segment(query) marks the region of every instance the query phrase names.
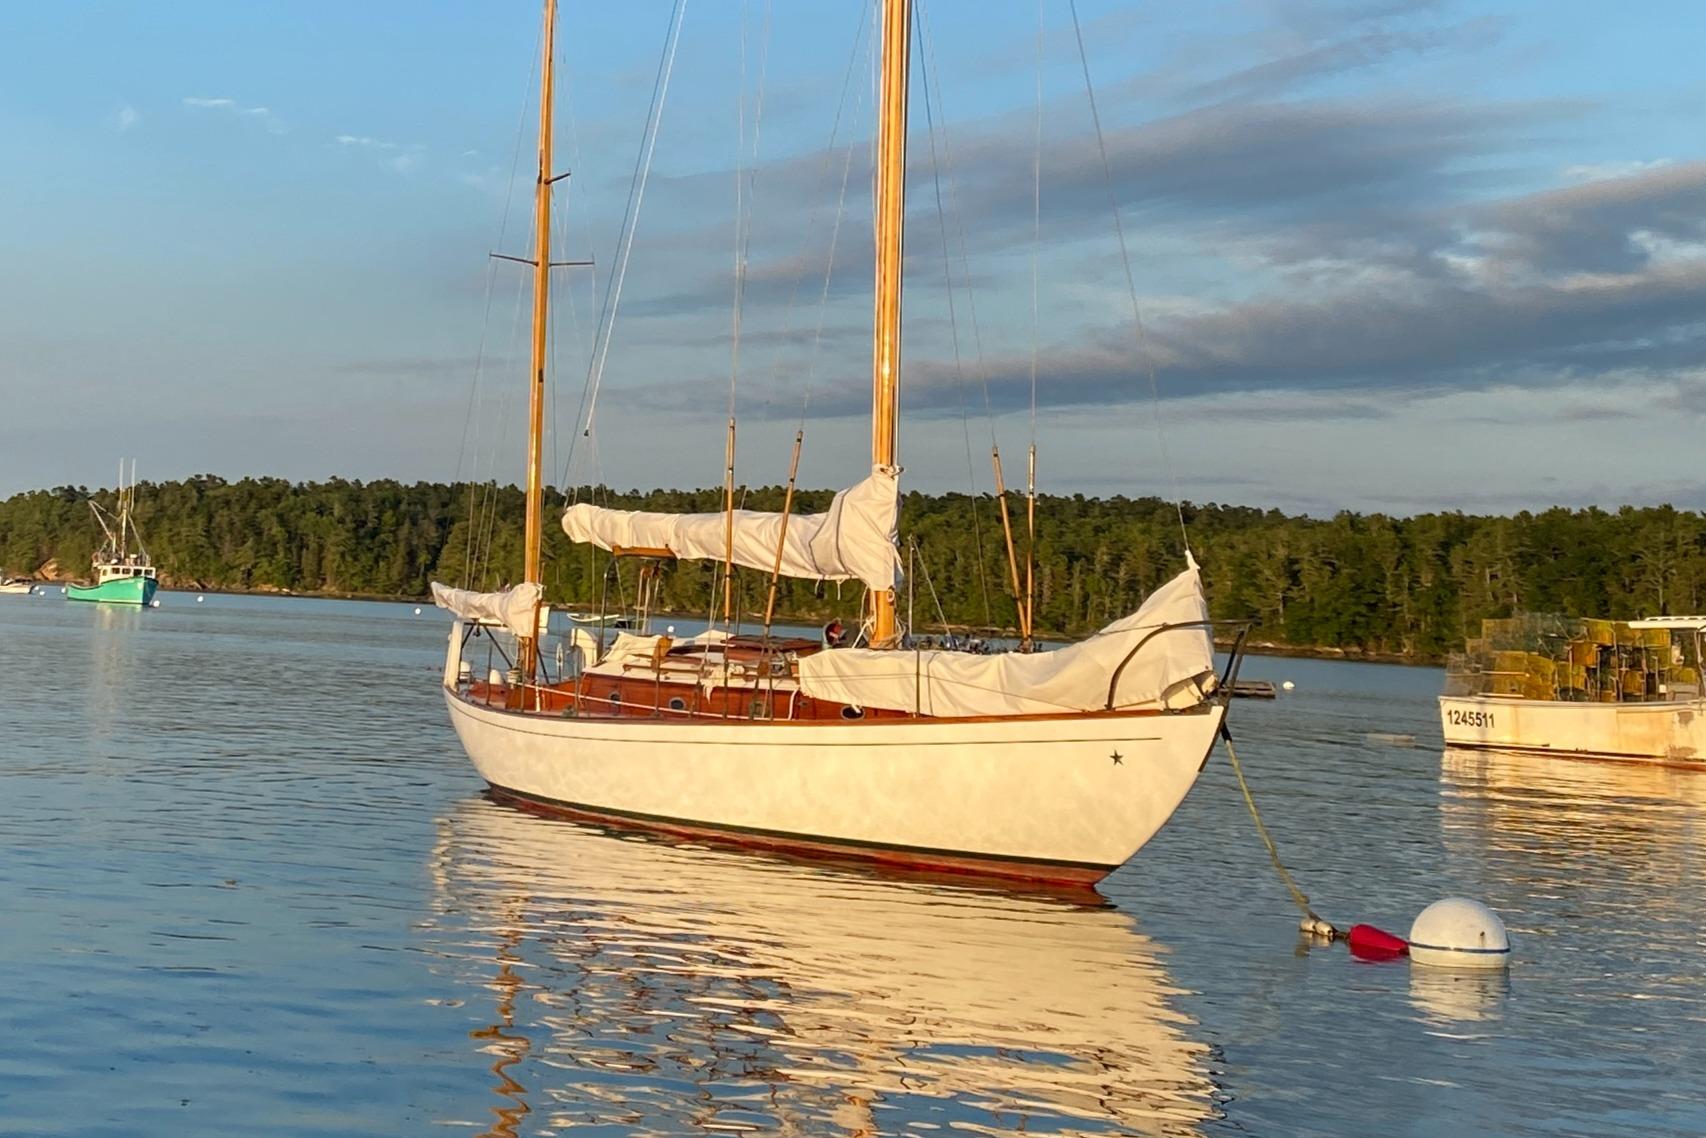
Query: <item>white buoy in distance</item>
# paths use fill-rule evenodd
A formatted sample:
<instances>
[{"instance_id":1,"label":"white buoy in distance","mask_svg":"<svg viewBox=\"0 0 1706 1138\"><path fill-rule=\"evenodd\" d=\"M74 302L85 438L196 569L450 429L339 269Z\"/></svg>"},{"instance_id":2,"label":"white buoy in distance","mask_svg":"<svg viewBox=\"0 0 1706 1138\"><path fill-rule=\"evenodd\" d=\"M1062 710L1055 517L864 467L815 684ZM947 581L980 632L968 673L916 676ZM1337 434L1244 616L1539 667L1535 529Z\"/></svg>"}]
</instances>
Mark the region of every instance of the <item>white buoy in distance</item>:
<instances>
[{"instance_id":1,"label":"white buoy in distance","mask_svg":"<svg viewBox=\"0 0 1706 1138\"><path fill-rule=\"evenodd\" d=\"M204 603L205 597L202 595L198 595L196 602L197 604Z\"/></svg>"},{"instance_id":2,"label":"white buoy in distance","mask_svg":"<svg viewBox=\"0 0 1706 1138\"><path fill-rule=\"evenodd\" d=\"M158 599L151 601L151 607L156 608L161 607L161 603Z\"/></svg>"},{"instance_id":3,"label":"white buoy in distance","mask_svg":"<svg viewBox=\"0 0 1706 1138\"><path fill-rule=\"evenodd\" d=\"M1282 683L1283 690L1289 691L1294 690L1295 686L1294 682L1287 680Z\"/></svg>"},{"instance_id":4,"label":"white buoy in distance","mask_svg":"<svg viewBox=\"0 0 1706 1138\"><path fill-rule=\"evenodd\" d=\"M422 609L418 606L414 608L414 615L421 615Z\"/></svg>"},{"instance_id":5,"label":"white buoy in distance","mask_svg":"<svg viewBox=\"0 0 1706 1138\"><path fill-rule=\"evenodd\" d=\"M1453 897L1435 902L1422 911L1413 922L1408 939L1410 959L1417 964L1461 968L1503 968L1509 964L1510 943L1503 921L1485 905L1467 898Z\"/></svg>"}]
</instances>

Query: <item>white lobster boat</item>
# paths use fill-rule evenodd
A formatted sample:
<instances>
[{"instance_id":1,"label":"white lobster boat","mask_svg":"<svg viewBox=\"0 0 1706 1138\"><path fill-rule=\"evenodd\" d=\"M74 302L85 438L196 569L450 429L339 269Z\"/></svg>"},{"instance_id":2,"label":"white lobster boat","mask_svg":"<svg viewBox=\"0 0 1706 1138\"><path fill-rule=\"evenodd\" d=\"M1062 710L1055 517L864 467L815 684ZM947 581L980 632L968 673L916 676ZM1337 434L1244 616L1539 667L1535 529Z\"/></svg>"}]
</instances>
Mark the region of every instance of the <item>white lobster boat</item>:
<instances>
[{"instance_id":1,"label":"white lobster boat","mask_svg":"<svg viewBox=\"0 0 1706 1138\"><path fill-rule=\"evenodd\" d=\"M1511 650L1481 653L1495 666L1476 669L1453 668L1440 701L1443 734L1447 747L1523 751L1586 757L1706 766L1706 694L1701 689L1699 664L1706 641L1706 616L1677 616L1628 621L1570 621L1578 627L1604 626L1610 634L1552 634L1552 653Z\"/></svg>"},{"instance_id":2,"label":"white lobster boat","mask_svg":"<svg viewBox=\"0 0 1706 1138\"><path fill-rule=\"evenodd\" d=\"M574 627L556 656L540 649L546 631L539 562L543 517L541 479L550 228L552 47L556 4L546 1L534 258L534 325L524 584L501 593L477 593L434 585L435 601L457 615L442 677L454 729L494 797L532 811L783 849L920 867L1064 882L1093 882L1120 865L1160 829L1189 792L1222 726L1238 652L1217 677L1207 607L1194 561L1135 612L1080 643L1052 652L984 655L918 648L897 623L899 472L896 447L909 0L882 0L881 115L878 135L872 470L818 515L734 510L731 480L721 513L677 515L615 511L577 503L561 519L568 536L626 558L710 560L724 565L724 628L683 639L618 632L610 643ZM773 587L778 576L863 583L869 606L857 648L772 636L740 636L729 618L729 576L736 565L767 574Z\"/></svg>"}]
</instances>

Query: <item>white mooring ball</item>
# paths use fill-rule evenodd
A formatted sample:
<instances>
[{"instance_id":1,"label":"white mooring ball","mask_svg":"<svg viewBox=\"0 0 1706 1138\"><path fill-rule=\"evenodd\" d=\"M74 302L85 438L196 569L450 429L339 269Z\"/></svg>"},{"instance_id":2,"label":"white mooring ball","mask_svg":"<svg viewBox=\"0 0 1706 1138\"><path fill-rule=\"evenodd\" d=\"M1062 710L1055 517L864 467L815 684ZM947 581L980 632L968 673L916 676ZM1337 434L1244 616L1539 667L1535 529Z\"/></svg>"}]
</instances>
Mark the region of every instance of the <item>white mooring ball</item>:
<instances>
[{"instance_id":1,"label":"white mooring ball","mask_svg":"<svg viewBox=\"0 0 1706 1138\"><path fill-rule=\"evenodd\" d=\"M1290 691L1294 690L1296 684L1292 681L1288 680L1282 683L1283 690Z\"/></svg>"},{"instance_id":2,"label":"white mooring ball","mask_svg":"<svg viewBox=\"0 0 1706 1138\"><path fill-rule=\"evenodd\" d=\"M1464 968L1502 968L1508 964L1510 953L1509 937L1500 918L1480 902L1465 898L1447 898L1431 904L1413 922L1408 938L1411 958L1417 964Z\"/></svg>"},{"instance_id":3,"label":"white mooring ball","mask_svg":"<svg viewBox=\"0 0 1706 1138\"><path fill-rule=\"evenodd\" d=\"M413 609L414 615L421 615L422 609L418 606Z\"/></svg>"},{"instance_id":4,"label":"white mooring ball","mask_svg":"<svg viewBox=\"0 0 1706 1138\"><path fill-rule=\"evenodd\" d=\"M161 607L161 603L158 599L151 601L151 607L156 608Z\"/></svg>"}]
</instances>

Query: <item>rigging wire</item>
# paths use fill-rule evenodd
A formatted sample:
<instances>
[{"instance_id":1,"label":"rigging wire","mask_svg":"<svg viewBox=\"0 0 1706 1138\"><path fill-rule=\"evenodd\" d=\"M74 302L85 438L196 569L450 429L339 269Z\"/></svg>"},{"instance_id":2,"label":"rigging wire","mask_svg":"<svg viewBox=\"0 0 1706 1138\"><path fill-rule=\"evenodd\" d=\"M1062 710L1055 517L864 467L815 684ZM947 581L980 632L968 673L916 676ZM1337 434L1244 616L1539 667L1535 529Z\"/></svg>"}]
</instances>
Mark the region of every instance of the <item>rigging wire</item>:
<instances>
[{"instance_id":1,"label":"rigging wire","mask_svg":"<svg viewBox=\"0 0 1706 1138\"><path fill-rule=\"evenodd\" d=\"M849 181L853 148L843 147L843 167L835 214L831 229L816 327L809 353L799 429L803 428L811 396L810 384L824 327L829 290L838 244L838 237L845 210L846 189ZM864 41L865 20L862 12L858 21L844 74L828 141L825 146L812 197L817 202L828 179L838 142L860 48ZM793 338L795 313L808 266L807 259L803 258L790 285L778 349L772 358L771 381L772 387L782 377L788 342ZM806 228L808 235L819 228L821 203L814 207ZM763 409L768 412L771 397L767 393Z\"/></svg>"},{"instance_id":2,"label":"rigging wire","mask_svg":"<svg viewBox=\"0 0 1706 1138\"><path fill-rule=\"evenodd\" d=\"M1035 105L1033 139L1033 237L1031 263L1031 328L1032 334L1029 403L1030 443L1034 451L1036 442L1037 398L1040 323L1039 308L1039 289L1041 234L1041 168L1044 52L1045 46L1045 0L1038 0L1038 21L1036 37Z\"/></svg>"},{"instance_id":3,"label":"rigging wire","mask_svg":"<svg viewBox=\"0 0 1706 1138\"><path fill-rule=\"evenodd\" d=\"M729 386L727 403L728 437L725 473L725 512L729 546L722 569L725 619L729 619L734 573L732 550L736 446L737 394L745 288L752 235L752 204L755 194L756 171L760 154L772 12L771 0L766 0L760 40L758 75L753 97L753 118L750 162L747 153L747 61L748 7L744 0L741 6L739 68L738 73L734 272L734 293L732 301ZM741 493L743 507L748 489L743 485Z\"/></svg>"},{"instance_id":4,"label":"rigging wire","mask_svg":"<svg viewBox=\"0 0 1706 1138\"><path fill-rule=\"evenodd\" d=\"M566 97L565 106L569 137L567 173L579 168L582 154L579 138L574 90L575 70L566 66L559 69ZM552 444L551 471L563 470L558 489L560 499L566 504L568 500L567 463L559 464L558 449L561 432L559 419L562 402L558 399L558 384L552 383L546 389L551 402ZM586 345L573 283L575 278L573 274L563 290L567 300L576 355L584 354ZM562 205L561 248L567 249L571 215L580 198L566 192ZM588 277L589 288L596 288L596 278L589 272ZM559 337L552 337L553 352L561 341ZM554 318L559 315L557 305L551 309ZM566 190L573 188L571 180Z\"/></svg>"},{"instance_id":5,"label":"rigging wire","mask_svg":"<svg viewBox=\"0 0 1706 1138\"><path fill-rule=\"evenodd\" d=\"M934 72L934 56L925 21L924 5L921 1L915 9L920 37L927 49L920 55L920 67L925 70L924 100L930 149L933 186L943 256L944 278L948 302L956 388L962 411L962 427L971 493L969 498L979 582L985 611L985 625L993 625L992 609L982 537L975 462L969 431L969 409L965 392L964 374L951 259L951 244L949 239L941 184L942 162L938 160L936 110L933 106L930 80ZM983 389L987 416L990 404L987 384L984 380ZM994 440L994 417L989 416L992 444ZM943 158L946 154L945 124L943 124Z\"/></svg>"},{"instance_id":6,"label":"rigging wire","mask_svg":"<svg viewBox=\"0 0 1706 1138\"><path fill-rule=\"evenodd\" d=\"M478 553L475 562L476 573L483 580L489 572L491 553L495 536L499 493L495 472L498 455L509 451L508 442L518 426L510 421L509 406L516 389L514 385L505 385L502 390L497 416L497 437L488 456L487 477L483 481L484 494L482 505L483 538L477 543ZM522 333L522 315L526 307L524 296L525 282L518 273L508 359L512 361L518 357Z\"/></svg>"},{"instance_id":7,"label":"rigging wire","mask_svg":"<svg viewBox=\"0 0 1706 1138\"><path fill-rule=\"evenodd\" d=\"M674 66L687 0L675 0L654 85L646 124L637 156L619 236L617 254L608 279L603 303L594 336L592 353L576 419L581 426L571 440L565 463L572 465L578 439L591 436L594 430L597 402L633 245Z\"/></svg>"},{"instance_id":8,"label":"rigging wire","mask_svg":"<svg viewBox=\"0 0 1706 1138\"><path fill-rule=\"evenodd\" d=\"M730 380L728 404L729 417L733 418L735 413L745 289L752 236L752 214L756 183L756 172L760 154L773 5L767 0L760 40L760 55L754 105L750 162L746 150L746 4L742 5L740 68L740 88L737 104L736 220Z\"/></svg>"},{"instance_id":9,"label":"rigging wire","mask_svg":"<svg viewBox=\"0 0 1706 1138\"><path fill-rule=\"evenodd\" d=\"M561 421L562 401L559 397L559 383L546 384L551 450L550 471L562 471L556 490L560 502L566 505L569 501L568 464L560 461ZM565 66L558 68L562 83L569 138L568 163L562 173L554 176L565 178L579 166L581 155L574 88L575 71ZM553 196L554 215L552 221L556 239L551 247L567 251L573 214L580 198L567 192L573 183L565 180L565 192L560 198ZM572 355L576 358L586 355L586 343L572 275L560 290L566 302L568 324L573 340ZM549 309L552 333L549 339L550 375L562 375L565 340L562 331L565 305L552 304ZM554 560L555 580L560 587L563 580L563 561ZM558 61L563 62L563 48L558 40ZM595 278L588 274L589 289L596 288Z\"/></svg>"},{"instance_id":10,"label":"rigging wire","mask_svg":"<svg viewBox=\"0 0 1706 1138\"><path fill-rule=\"evenodd\" d=\"M909 535L909 543L925 582L938 615L938 619L946 634L952 637L952 628L948 622L937 592L934 587L922 549L915 536Z\"/></svg>"},{"instance_id":11,"label":"rigging wire","mask_svg":"<svg viewBox=\"0 0 1706 1138\"><path fill-rule=\"evenodd\" d=\"M1029 435L1027 481L1027 523L1024 609L1030 634L1035 636L1036 614L1037 540L1036 517L1037 487L1037 394L1040 344L1040 313L1039 290L1041 240L1041 172L1043 85L1046 23L1046 0L1038 0L1036 42L1035 105L1033 139L1033 238L1031 254L1031 356L1029 398Z\"/></svg>"},{"instance_id":12,"label":"rigging wire","mask_svg":"<svg viewBox=\"0 0 1706 1138\"><path fill-rule=\"evenodd\" d=\"M969 248L964 221L964 211L959 207L957 181L955 177L939 68L923 0L918 0L919 32L928 65L923 65L927 110L930 104L931 90L933 85L936 111L941 120L939 128L942 143L941 168L947 182L947 212L954 217L954 230L957 237L962 286L966 294L968 313L979 380L984 399L986 420L989 427L992 446L997 445L996 427L988 385L988 375L981 339L981 327L977 316L976 297L969 265Z\"/></svg>"},{"instance_id":13,"label":"rigging wire","mask_svg":"<svg viewBox=\"0 0 1706 1138\"><path fill-rule=\"evenodd\" d=\"M459 446L456 475L461 478L465 456L469 466L468 540L464 553L463 585L468 588L474 581L476 536L485 521L477 511L475 501L478 483L474 478L479 469L480 417L477 413L477 399L481 386L498 266L494 260L488 259L481 327L473 377L470 384L468 407L463 426L462 442ZM494 250L501 250L507 234L517 173L519 169L529 102L524 98L518 114L510 177L507 181ZM525 90L530 90L538 76L538 54L534 53ZM468 455L470 424L473 430L473 453Z\"/></svg>"},{"instance_id":14,"label":"rigging wire","mask_svg":"<svg viewBox=\"0 0 1706 1138\"><path fill-rule=\"evenodd\" d=\"M1113 179L1075 0L1068 0L1084 82L1096 135L1103 174L1129 294L1138 350L1148 377L1157 444L1169 482L1186 554L1191 552L1188 534L1175 469L1166 443L1156 369L1148 344L1145 324L1143 320Z\"/></svg>"}]
</instances>

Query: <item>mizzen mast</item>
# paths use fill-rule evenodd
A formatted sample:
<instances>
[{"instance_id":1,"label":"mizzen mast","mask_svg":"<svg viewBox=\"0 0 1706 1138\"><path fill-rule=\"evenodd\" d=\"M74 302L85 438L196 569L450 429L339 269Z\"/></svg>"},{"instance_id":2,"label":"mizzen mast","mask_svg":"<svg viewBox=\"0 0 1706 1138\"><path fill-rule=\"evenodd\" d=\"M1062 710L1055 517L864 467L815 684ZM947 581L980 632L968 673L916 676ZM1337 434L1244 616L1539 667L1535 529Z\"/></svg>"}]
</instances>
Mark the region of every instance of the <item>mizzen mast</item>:
<instances>
[{"instance_id":1,"label":"mizzen mast","mask_svg":"<svg viewBox=\"0 0 1706 1138\"><path fill-rule=\"evenodd\" d=\"M526 516L523 579L525 583L541 583L541 552L543 529L543 441L550 263L550 214L552 175L553 60L556 0L545 0L540 90L539 162L535 201L534 291L531 364L529 383L529 426L526 480ZM537 636L520 638L518 663L524 682L531 682L537 659Z\"/></svg>"},{"instance_id":2,"label":"mizzen mast","mask_svg":"<svg viewBox=\"0 0 1706 1138\"><path fill-rule=\"evenodd\" d=\"M882 20L879 121L875 177L875 223L876 245L872 439L873 466L896 467L900 348L907 111L911 17L911 0L881 0ZM895 601L892 589L873 594L871 642L881 647L896 636Z\"/></svg>"}]
</instances>

